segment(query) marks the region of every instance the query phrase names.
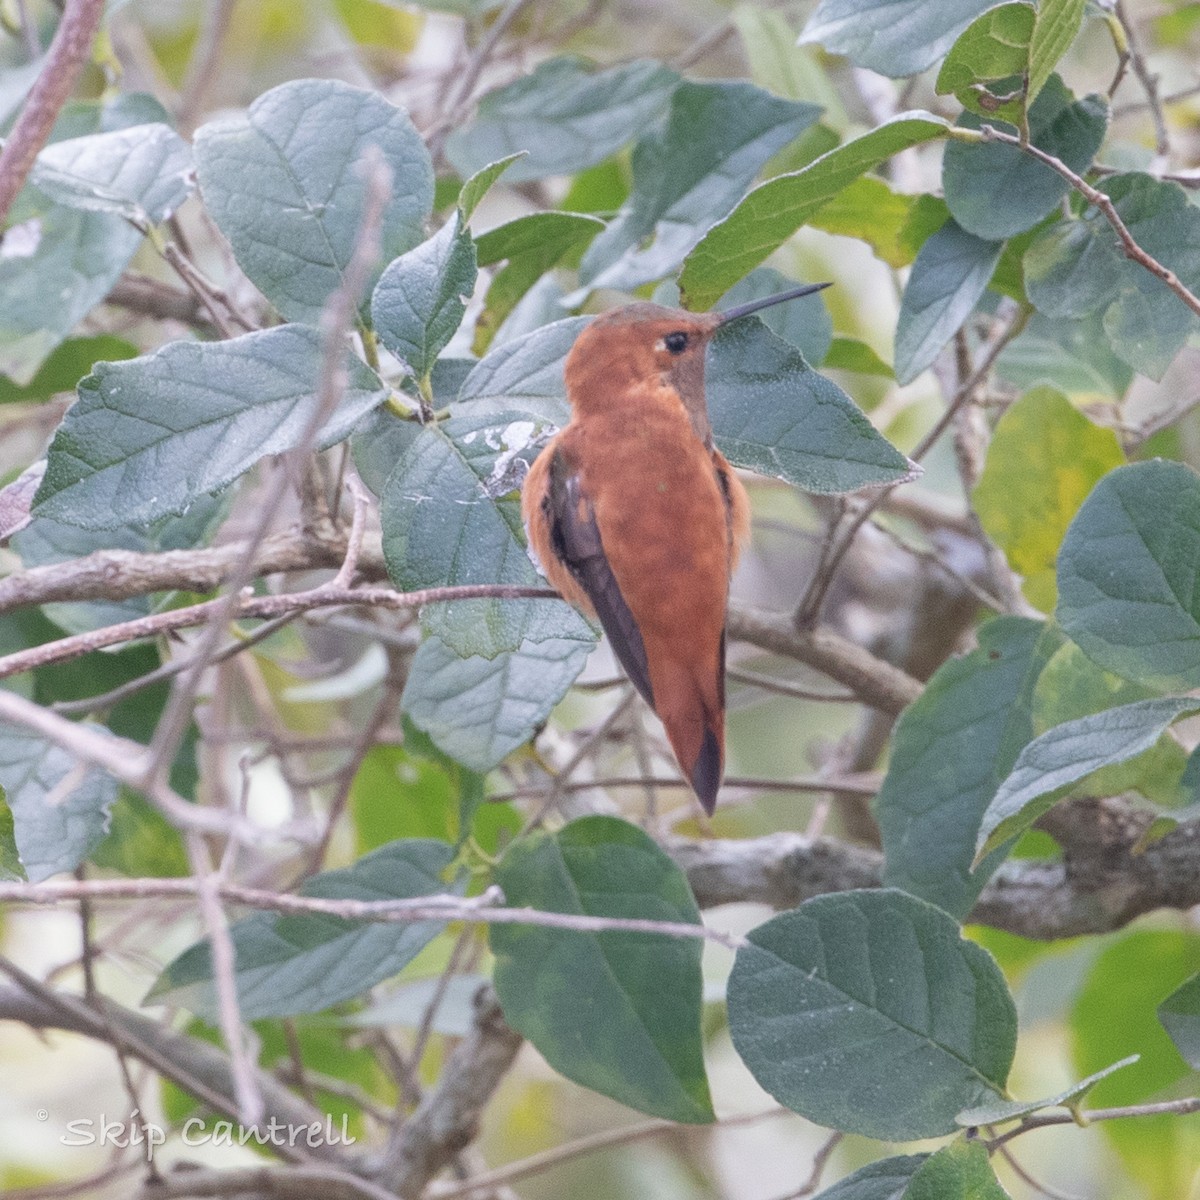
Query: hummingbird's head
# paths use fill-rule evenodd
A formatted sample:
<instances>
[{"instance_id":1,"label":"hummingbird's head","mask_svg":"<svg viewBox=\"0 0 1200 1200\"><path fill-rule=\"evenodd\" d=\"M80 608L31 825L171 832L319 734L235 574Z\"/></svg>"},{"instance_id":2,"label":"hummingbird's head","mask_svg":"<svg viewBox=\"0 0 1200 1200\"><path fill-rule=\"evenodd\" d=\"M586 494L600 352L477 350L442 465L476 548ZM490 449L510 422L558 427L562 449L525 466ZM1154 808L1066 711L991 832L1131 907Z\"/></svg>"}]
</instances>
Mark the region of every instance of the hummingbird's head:
<instances>
[{"instance_id":1,"label":"hummingbird's head","mask_svg":"<svg viewBox=\"0 0 1200 1200\"><path fill-rule=\"evenodd\" d=\"M824 283L803 286L719 312L695 313L651 303L640 302L613 309L595 318L579 335L567 357L565 367L568 396L577 411L591 406L609 407L626 399L636 402L645 384L664 386L675 392L685 407L697 436L707 445L713 444L705 397L704 365L707 346L714 334L725 324L781 302L809 294L830 285Z\"/></svg>"}]
</instances>

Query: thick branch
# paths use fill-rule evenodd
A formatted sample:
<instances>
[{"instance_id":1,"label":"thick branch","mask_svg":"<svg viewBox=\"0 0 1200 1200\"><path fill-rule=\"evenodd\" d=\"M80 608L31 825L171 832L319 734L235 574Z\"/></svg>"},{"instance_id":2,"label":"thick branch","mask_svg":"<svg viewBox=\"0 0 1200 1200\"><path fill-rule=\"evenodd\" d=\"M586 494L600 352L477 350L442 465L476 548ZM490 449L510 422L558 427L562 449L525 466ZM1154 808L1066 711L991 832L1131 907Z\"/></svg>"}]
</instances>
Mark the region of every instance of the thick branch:
<instances>
[{"instance_id":1,"label":"thick branch","mask_svg":"<svg viewBox=\"0 0 1200 1200\"><path fill-rule=\"evenodd\" d=\"M436 1174L477 1137L482 1113L519 1052L523 1039L505 1021L492 989L483 985L475 996L473 1027L448 1060L436 1086L426 1096L383 1156L373 1175L401 1197L418 1197Z\"/></svg>"},{"instance_id":2,"label":"thick branch","mask_svg":"<svg viewBox=\"0 0 1200 1200\"><path fill-rule=\"evenodd\" d=\"M148 553L119 550L101 550L80 559L24 570L0 580L0 613L23 607L61 601L120 600L162 591L184 590L202 593L217 590L232 574L245 554L245 543L240 542L209 548ZM340 567L346 552L346 534L318 536L297 530L266 537L256 555L255 576L311 569ZM359 557L359 573L375 580L387 576L378 536L368 540Z\"/></svg>"},{"instance_id":3,"label":"thick branch","mask_svg":"<svg viewBox=\"0 0 1200 1200\"><path fill-rule=\"evenodd\" d=\"M920 695L923 686L917 680L856 644L827 629L798 630L788 617L743 607L731 609L729 620L729 636L804 663L852 689L865 704L897 715Z\"/></svg>"},{"instance_id":4,"label":"thick branch","mask_svg":"<svg viewBox=\"0 0 1200 1200\"><path fill-rule=\"evenodd\" d=\"M1059 806L1041 823L1063 846L1062 861L1016 860L1005 862L983 891L969 920L1034 939L1051 940L1112 931L1157 908L1188 909L1200 903L1200 823L1185 824L1140 852L1138 846L1152 818L1120 799L1074 801ZM741 841L673 842L666 848L686 872L701 907L749 901L785 910L826 892L882 886L883 858L879 852L828 838L782 833Z\"/></svg>"}]
</instances>

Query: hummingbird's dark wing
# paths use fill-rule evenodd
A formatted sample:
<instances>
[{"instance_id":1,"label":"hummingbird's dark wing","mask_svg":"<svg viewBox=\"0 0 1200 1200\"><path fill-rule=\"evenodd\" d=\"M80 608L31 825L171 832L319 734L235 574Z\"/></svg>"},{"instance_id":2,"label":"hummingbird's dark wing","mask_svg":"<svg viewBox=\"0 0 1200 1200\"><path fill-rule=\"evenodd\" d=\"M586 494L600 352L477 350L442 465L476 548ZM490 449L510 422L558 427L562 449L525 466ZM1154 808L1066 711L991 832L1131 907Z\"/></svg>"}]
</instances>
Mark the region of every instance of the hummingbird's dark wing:
<instances>
[{"instance_id":1,"label":"hummingbird's dark wing","mask_svg":"<svg viewBox=\"0 0 1200 1200\"><path fill-rule=\"evenodd\" d=\"M626 602L606 556L591 502L582 488L579 475L573 471L563 455L555 452L550 460L548 486L541 503L549 528L551 544L554 553L589 599L619 660L637 689L651 707L655 707L647 656L640 630Z\"/></svg>"}]
</instances>

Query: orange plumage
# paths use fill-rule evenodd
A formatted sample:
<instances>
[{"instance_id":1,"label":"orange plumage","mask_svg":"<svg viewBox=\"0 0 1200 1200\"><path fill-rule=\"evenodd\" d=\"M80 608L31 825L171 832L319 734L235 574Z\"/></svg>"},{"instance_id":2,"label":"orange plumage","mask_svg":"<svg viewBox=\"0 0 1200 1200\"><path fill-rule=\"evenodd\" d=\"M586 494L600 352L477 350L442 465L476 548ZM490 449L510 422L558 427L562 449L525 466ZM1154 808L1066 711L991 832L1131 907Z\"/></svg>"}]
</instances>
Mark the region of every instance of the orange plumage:
<instances>
[{"instance_id":1,"label":"orange plumage","mask_svg":"<svg viewBox=\"0 0 1200 1200\"><path fill-rule=\"evenodd\" d=\"M749 499L725 458L713 447L704 396L703 368L706 345L721 320L639 303L598 318L581 334L566 361L566 382L574 418L538 456L524 484L523 513L531 542L550 581L572 604L600 618L626 670L660 717L682 769L708 812L712 812L723 769L725 629L729 579L749 527ZM583 530L584 549L567 544Z\"/></svg>"}]
</instances>

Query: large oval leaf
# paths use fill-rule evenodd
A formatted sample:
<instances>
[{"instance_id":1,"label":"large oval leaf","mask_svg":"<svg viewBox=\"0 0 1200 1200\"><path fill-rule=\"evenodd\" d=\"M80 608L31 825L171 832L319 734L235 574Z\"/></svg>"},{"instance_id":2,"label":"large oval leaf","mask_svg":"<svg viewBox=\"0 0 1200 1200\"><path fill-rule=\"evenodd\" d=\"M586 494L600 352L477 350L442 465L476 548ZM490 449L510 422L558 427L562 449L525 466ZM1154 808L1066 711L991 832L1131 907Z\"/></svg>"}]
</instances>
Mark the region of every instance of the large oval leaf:
<instances>
[{"instance_id":1,"label":"large oval leaf","mask_svg":"<svg viewBox=\"0 0 1200 1200\"><path fill-rule=\"evenodd\" d=\"M493 925L490 944L496 956L495 987L508 1022L526 1036L554 1068L567 1077L644 1112L683 1122L708 1122L713 1116L703 1062L700 1022L702 992L701 941L621 932L585 933L535 926ZM608 817L584 817L554 834L539 834L516 843L501 862L496 878L510 904L555 912L700 924L699 914L683 873L646 834L624 821Z\"/></svg>"},{"instance_id":2,"label":"large oval leaf","mask_svg":"<svg viewBox=\"0 0 1200 1200\"><path fill-rule=\"evenodd\" d=\"M1116 469L1098 483L1067 530L1058 558L1058 620L1065 631L1095 662L1121 676L1164 690L1200 687L1200 487L1200 477L1188 467L1175 462L1153 461Z\"/></svg>"},{"instance_id":3,"label":"large oval leaf","mask_svg":"<svg viewBox=\"0 0 1200 1200\"><path fill-rule=\"evenodd\" d=\"M297 325L285 325L216 343L171 342L149 356L118 363L101 363L78 385L79 400L68 412L50 447L46 473L35 499L34 512L88 529L147 523L184 510L198 498L225 487L266 455L285 452L298 444L318 403L316 391L322 356L322 338L317 330ZM340 403L318 433L317 445L325 447L347 436L355 423L389 395L378 376L357 358L347 355L347 386Z\"/></svg>"},{"instance_id":4,"label":"large oval leaf","mask_svg":"<svg viewBox=\"0 0 1200 1200\"><path fill-rule=\"evenodd\" d=\"M358 166L369 148L375 148L393 173L393 196L384 213L381 233L384 262L415 245L423 236L422 224L433 204L433 171L425 145L405 112L373 92L333 80L302 79L286 83L258 97L245 113L212 121L196 131L194 150L200 185L208 210L229 241L241 268L285 317L315 323L330 294L341 285L362 224L367 184Z\"/></svg>"},{"instance_id":5,"label":"large oval leaf","mask_svg":"<svg viewBox=\"0 0 1200 1200\"><path fill-rule=\"evenodd\" d=\"M272 914L258 911L233 925L230 931L236 955L235 975L242 1018L291 1015L319 1011L362 992L399 971L443 928L445 922L379 923L348 921L325 915ZM454 847L434 839L409 839L390 843L368 854L348 868L324 872L311 878L300 891L307 896L382 902L441 893L448 890L441 876L454 857ZM179 1005L212 1020L218 1012L210 943L206 940L189 947L164 969L145 1001Z\"/></svg>"},{"instance_id":6,"label":"large oval leaf","mask_svg":"<svg viewBox=\"0 0 1200 1200\"><path fill-rule=\"evenodd\" d=\"M957 924L944 912L900 891L878 890L822 895L759 926L738 954L728 988L729 1024L735 1047L760 1084L784 1105L820 1124L881 1139L902 1141L950 1133L962 1108L1002 1095L1015 1048L1016 1011L999 969L987 951L961 938Z\"/></svg>"}]
</instances>

